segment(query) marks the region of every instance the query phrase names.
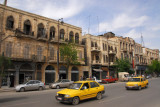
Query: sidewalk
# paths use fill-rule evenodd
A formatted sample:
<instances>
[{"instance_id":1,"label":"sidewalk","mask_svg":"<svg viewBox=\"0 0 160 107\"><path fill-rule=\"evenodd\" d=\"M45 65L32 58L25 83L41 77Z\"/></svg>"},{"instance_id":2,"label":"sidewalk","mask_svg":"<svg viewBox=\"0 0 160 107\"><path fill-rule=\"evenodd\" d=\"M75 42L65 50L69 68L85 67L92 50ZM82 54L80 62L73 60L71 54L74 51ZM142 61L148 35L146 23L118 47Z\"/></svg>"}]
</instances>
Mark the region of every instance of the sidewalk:
<instances>
[{"instance_id":1,"label":"sidewalk","mask_svg":"<svg viewBox=\"0 0 160 107\"><path fill-rule=\"evenodd\" d=\"M2 86L0 89L0 93L3 92L11 92L14 91L12 92L16 91L15 88L15 87ZM49 89L49 85L45 85L45 90L48 90Z\"/></svg>"},{"instance_id":2,"label":"sidewalk","mask_svg":"<svg viewBox=\"0 0 160 107\"><path fill-rule=\"evenodd\" d=\"M15 91L15 88L14 87L2 86L0 89L0 93L3 92L8 92Z\"/></svg>"}]
</instances>

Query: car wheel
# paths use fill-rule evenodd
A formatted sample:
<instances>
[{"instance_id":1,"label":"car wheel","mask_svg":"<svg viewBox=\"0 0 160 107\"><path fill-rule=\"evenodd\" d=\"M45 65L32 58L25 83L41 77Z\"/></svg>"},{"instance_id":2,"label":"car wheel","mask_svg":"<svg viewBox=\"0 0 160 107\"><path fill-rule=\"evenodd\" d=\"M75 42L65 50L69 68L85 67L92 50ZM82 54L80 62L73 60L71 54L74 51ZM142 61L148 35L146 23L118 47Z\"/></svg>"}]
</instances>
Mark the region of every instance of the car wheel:
<instances>
[{"instance_id":1,"label":"car wheel","mask_svg":"<svg viewBox=\"0 0 160 107\"><path fill-rule=\"evenodd\" d=\"M138 90L141 90L141 86L140 87L139 85Z\"/></svg>"},{"instance_id":2,"label":"car wheel","mask_svg":"<svg viewBox=\"0 0 160 107\"><path fill-rule=\"evenodd\" d=\"M25 88L20 88L20 92L24 92L25 90Z\"/></svg>"},{"instance_id":3,"label":"car wheel","mask_svg":"<svg viewBox=\"0 0 160 107\"><path fill-rule=\"evenodd\" d=\"M60 86L58 85L57 84L56 89L60 89Z\"/></svg>"},{"instance_id":4,"label":"car wheel","mask_svg":"<svg viewBox=\"0 0 160 107\"><path fill-rule=\"evenodd\" d=\"M100 93L97 93L96 99L98 100L102 99L102 93L98 92Z\"/></svg>"},{"instance_id":5,"label":"car wheel","mask_svg":"<svg viewBox=\"0 0 160 107\"><path fill-rule=\"evenodd\" d=\"M39 87L39 91L42 91L43 89L43 87Z\"/></svg>"},{"instance_id":6,"label":"car wheel","mask_svg":"<svg viewBox=\"0 0 160 107\"><path fill-rule=\"evenodd\" d=\"M78 97L74 97L72 101L72 104L75 105L79 104L79 98Z\"/></svg>"}]
</instances>

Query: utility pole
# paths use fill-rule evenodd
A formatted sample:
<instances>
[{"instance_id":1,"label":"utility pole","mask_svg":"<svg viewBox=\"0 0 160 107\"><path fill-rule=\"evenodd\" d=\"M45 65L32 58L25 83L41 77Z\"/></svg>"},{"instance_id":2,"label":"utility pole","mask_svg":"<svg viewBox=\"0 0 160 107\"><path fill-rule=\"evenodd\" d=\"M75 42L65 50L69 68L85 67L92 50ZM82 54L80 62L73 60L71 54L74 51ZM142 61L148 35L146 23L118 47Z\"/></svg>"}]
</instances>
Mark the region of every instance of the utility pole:
<instances>
[{"instance_id":1,"label":"utility pole","mask_svg":"<svg viewBox=\"0 0 160 107\"><path fill-rule=\"evenodd\" d=\"M60 37L59 32L59 25L64 23L63 20L63 18L59 19L58 20L58 42L57 46L58 44L57 51L57 66L58 78L59 80L59 41Z\"/></svg>"}]
</instances>

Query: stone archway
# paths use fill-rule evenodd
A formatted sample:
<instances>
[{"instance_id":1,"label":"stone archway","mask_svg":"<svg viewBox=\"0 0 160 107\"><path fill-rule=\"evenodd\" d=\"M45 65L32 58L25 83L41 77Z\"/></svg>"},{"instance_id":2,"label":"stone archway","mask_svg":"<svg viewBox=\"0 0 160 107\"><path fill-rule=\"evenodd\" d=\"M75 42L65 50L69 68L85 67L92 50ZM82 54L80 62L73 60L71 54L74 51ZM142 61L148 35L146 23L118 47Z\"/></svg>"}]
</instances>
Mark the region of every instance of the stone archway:
<instances>
[{"instance_id":1,"label":"stone archway","mask_svg":"<svg viewBox=\"0 0 160 107\"><path fill-rule=\"evenodd\" d=\"M25 82L33 79L34 77L34 70L31 64L27 63L23 64L22 64L20 68L19 75L19 84L21 84Z\"/></svg>"},{"instance_id":2,"label":"stone archway","mask_svg":"<svg viewBox=\"0 0 160 107\"><path fill-rule=\"evenodd\" d=\"M49 85L47 84L52 83L55 81L55 69L52 65L48 65L45 70L45 84Z\"/></svg>"},{"instance_id":3,"label":"stone archway","mask_svg":"<svg viewBox=\"0 0 160 107\"><path fill-rule=\"evenodd\" d=\"M59 70L59 79L66 79L67 77L66 78L67 74L66 76L66 70L67 70L65 66L61 66Z\"/></svg>"},{"instance_id":4,"label":"stone archway","mask_svg":"<svg viewBox=\"0 0 160 107\"><path fill-rule=\"evenodd\" d=\"M73 66L71 70L71 81L78 81L79 79L79 71L77 67Z\"/></svg>"}]
</instances>

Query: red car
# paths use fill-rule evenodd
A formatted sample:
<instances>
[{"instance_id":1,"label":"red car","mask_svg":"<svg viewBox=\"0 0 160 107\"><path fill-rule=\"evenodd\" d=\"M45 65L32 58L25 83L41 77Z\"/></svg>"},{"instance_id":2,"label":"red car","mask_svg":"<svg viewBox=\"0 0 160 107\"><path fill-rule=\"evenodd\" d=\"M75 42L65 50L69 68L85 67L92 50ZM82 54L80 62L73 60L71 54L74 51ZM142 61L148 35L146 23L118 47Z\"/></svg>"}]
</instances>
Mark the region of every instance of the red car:
<instances>
[{"instance_id":1,"label":"red car","mask_svg":"<svg viewBox=\"0 0 160 107\"><path fill-rule=\"evenodd\" d=\"M113 82L118 81L118 78L114 78L111 76L106 76L106 78L104 79L102 79L102 83L108 83L106 84Z\"/></svg>"}]
</instances>

